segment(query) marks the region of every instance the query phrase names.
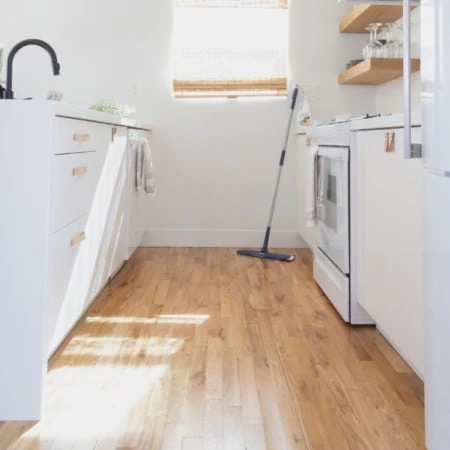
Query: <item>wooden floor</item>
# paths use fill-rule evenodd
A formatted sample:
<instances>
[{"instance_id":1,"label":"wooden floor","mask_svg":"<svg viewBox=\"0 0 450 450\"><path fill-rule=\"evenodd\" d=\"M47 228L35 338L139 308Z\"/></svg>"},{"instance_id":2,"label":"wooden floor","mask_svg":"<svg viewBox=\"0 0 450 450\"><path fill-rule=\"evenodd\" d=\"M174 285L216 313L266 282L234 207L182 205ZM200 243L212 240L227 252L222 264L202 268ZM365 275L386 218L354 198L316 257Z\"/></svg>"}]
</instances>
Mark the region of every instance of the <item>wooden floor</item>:
<instances>
[{"instance_id":1,"label":"wooden floor","mask_svg":"<svg viewBox=\"0 0 450 450\"><path fill-rule=\"evenodd\" d=\"M374 328L352 328L345 325L313 281L310 254L305 250L296 251L297 261L291 264L236 256L232 249L141 249L103 293L51 361L46 388L44 417L40 423L0 423L0 449L103 450L115 449L214 450L282 450L301 449L324 450L404 450L424 448L423 385Z\"/></svg>"}]
</instances>

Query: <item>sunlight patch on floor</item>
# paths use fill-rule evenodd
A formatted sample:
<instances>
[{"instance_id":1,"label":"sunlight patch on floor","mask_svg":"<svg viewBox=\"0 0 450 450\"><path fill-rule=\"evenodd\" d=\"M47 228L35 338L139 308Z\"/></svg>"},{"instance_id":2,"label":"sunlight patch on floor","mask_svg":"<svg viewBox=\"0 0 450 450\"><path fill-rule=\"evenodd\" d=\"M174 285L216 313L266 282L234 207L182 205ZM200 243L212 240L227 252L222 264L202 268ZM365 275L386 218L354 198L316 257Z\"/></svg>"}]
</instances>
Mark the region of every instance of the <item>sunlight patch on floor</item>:
<instances>
[{"instance_id":1,"label":"sunlight patch on floor","mask_svg":"<svg viewBox=\"0 0 450 450\"><path fill-rule=\"evenodd\" d=\"M91 316L86 319L86 323L100 323L123 324L155 324L159 323L164 324L189 324L200 325L206 322L210 317L210 315L204 314L162 314L151 318L135 317L101 317Z\"/></svg>"},{"instance_id":2,"label":"sunlight patch on floor","mask_svg":"<svg viewBox=\"0 0 450 450\"><path fill-rule=\"evenodd\" d=\"M163 364L152 367L112 366L67 366L52 370L48 376L43 419L20 437L11 449L26 448L41 448L35 446L40 442L46 445L53 442L56 449L63 449L66 442L94 443L98 437L112 436L119 440L121 430L125 430L131 421L149 408L155 388L164 381L169 369L168 365Z\"/></svg>"},{"instance_id":3,"label":"sunlight patch on floor","mask_svg":"<svg viewBox=\"0 0 450 450\"><path fill-rule=\"evenodd\" d=\"M194 314L190 315L184 314L164 314L156 316L159 323L176 324L202 324L207 321L210 317L210 315L204 314L205 315L199 314Z\"/></svg>"},{"instance_id":4,"label":"sunlight patch on floor","mask_svg":"<svg viewBox=\"0 0 450 450\"><path fill-rule=\"evenodd\" d=\"M70 341L63 353L64 357L77 355L78 356L84 356L105 357L109 356L113 357L117 355L117 347L121 346L120 354L125 357L129 357L134 354L138 354L141 362L143 356L157 356L172 355L178 352L182 346L185 340L171 337L130 338L124 337L97 337L77 336Z\"/></svg>"}]
</instances>

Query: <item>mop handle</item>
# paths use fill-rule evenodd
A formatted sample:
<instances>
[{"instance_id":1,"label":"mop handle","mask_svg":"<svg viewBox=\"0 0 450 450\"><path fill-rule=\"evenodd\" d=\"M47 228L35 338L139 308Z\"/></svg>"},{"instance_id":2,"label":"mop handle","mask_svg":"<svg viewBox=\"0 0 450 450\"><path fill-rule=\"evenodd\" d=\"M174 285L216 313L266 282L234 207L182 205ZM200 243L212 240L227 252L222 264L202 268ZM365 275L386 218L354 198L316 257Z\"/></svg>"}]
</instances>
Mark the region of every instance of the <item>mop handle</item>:
<instances>
[{"instance_id":1,"label":"mop handle","mask_svg":"<svg viewBox=\"0 0 450 450\"><path fill-rule=\"evenodd\" d=\"M293 117L296 105L299 89L298 85L295 85L295 86L292 97L291 108L290 116L287 131L285 137L284 145L283 148L280 160L280 166L284 165L285 156L287 151L287 146L290 134L290 131Z\"/></svg>"},{"instance_id":2,"label":"mop handle","mask_svg":"<svg viewBox=\"0 0 450 450\"><path fill-rule=\"evenodd\" d=\"M285 158L286 155L292 121L296 105L299 89L298 83L296 84L293 91L292 100L290 108L290 113L288 125L286 133L283 147L280 160L278 176L277 179L269 217L269 221L264 241L263 247L263 251L267 251L270 237L272 223L275 209L278 192Z\"/></svg>"},{"instance_id":3,"label":"mop handle","mask_svg":"<svg viewBox=\"0 0 450 450\"><path fill-rule=\"evenodd\" d=\"M299 89L298 85L295 85L295 87L293 93L291 107L291 111L294 111L295 109L298 95Z\"/></svg>"}]
</instances>

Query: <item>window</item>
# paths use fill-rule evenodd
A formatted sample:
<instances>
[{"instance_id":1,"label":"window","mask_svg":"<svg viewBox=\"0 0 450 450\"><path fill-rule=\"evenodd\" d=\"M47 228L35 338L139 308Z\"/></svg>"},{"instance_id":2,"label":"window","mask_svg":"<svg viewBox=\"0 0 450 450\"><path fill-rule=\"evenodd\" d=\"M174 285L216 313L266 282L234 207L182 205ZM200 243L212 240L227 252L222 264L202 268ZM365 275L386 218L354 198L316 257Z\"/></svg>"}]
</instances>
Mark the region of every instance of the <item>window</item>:
<instances>
[{"instance_id":1,"label":"window","mask_svg":"<svg viewBox=\"0 0 450 450\"><path fill-rule=\"evenodd\" d=\"M230 97L260 95L287 95L287 53L288 29L287 0L176 0L175 23L175 70L173 83L174 97Z\"/></svg>"}]
</instances>

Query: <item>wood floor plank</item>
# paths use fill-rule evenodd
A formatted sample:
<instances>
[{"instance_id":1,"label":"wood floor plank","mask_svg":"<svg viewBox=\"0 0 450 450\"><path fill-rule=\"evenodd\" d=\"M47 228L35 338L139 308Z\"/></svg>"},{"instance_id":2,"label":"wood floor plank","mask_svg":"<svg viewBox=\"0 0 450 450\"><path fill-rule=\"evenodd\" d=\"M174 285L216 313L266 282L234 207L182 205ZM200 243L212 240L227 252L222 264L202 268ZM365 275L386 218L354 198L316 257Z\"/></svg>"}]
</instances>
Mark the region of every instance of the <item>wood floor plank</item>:
<instances>
[{"instance_id":1,"label":"wood floor plank","mask_svg":"<svg viewBox=\"0 0 450 450\"><path fill-rule=\"evenodd\" d=\"M11 450L309 450L424 450L424 385L374 327L351 327L345 324L313 280L311 253L307 250L295 250L296 261L290 264L238 256L234 249L180 248L146 248L139 250L99 296L50 361L45 390L44 415L39 423L15 422L0 423L0 449Z\"/></svg>"},{"instance_id":2,"label":"wood floor plank","mask_svg":"<svg viewBox=\"0 0 450 450\"><path fill-rule=\"evenodd\" d=\"M228 273L221 273L219 281L219 291L221 310L221 317L224 318L224 317L231 318L232 316L232 297L233 293L232 286L232 280Z\"/></svg>"},{"instance_id":3,"label":"wood floor plank","mask_svg":"<svg viewBox=\"0 0 450 450\"><path fill-rule=\"evenodd\" d=\"M161 445L161 450L182 450L183 440L183 425L179 423L166 423L163 434Z\"/></svg>"},{"instance_id":4,"label":"wood floor plank","mask_svg":"<svg viewBox=\"0 0 450 450\"><path fill-rule=\"evenodd\" d=\"M186 402L186 413L184 423L184 437L188 437L203 438L205 405L206 369L207 340L208 336L205 325L200 325L196 328L192 353L192 359L189 377L189 381L188 394ZM201 308L200 313L205 312Z\"/></svg>"},{"instance_id":5,"label":"wood floor plank","mask_svg":"<svg viewBox=\"0 0 450 450\"><path fill-rule=\"evenodd\" d=\"M166 414L166 422L173 424L181 424L184 422L189 386L189 370L190 362L187 358L186 363L186 368L181 368L173 370L172 382L170 390L170 394Z\"/></svg>"},{"instance_id":6,"label":"wood floor plank","mask_svg":"<svg viewBox=\"0 0 450 450\"><path fill-rule=\"evenodd\" d=\"M203 439L199 438L184 438L183 441L182 450L203 450Z\"/></svg>"},{"instance_id":7,"label":"wood floor plank","mask_svg":"<svg viewBox=\"0 0 450 450\"><path fill-rule=\"evenodd\" d=\"M223 376L223 400L225 406L242 406L240 390L238 368L238 362L234 348L229 347L225 347L223 354L223 366L222 370Z\"/></svg>"},{"instance_id":8,"label":"wood floor plank","mask_svg":"<svg viewBox=\"0 0 450 450\"><path fill-rule=\"evenodd\" d=\"M222 373L223 365L223 354L222 339L219 337L209 337L207 347L206 377L205 396L208 399L223 399L223 377Z\"/></svg>"},{"instance_id":9,"label":"wood floor plank","mask_svg":"<svg viewBox=\"0 0 450 450\"><path fill-rule=\"evenodd\" d=\"M242 413L244 424L260 424L262 423L260 406L256 382L255 375L255 370L253 360L250 358L238 359L238 369L241 391Z\"/></svg>"},{"instance_id":10,"label":"wood floor plank","mask_svg":"<svg viewBox=\"0 0 450 450\"><path fill-rule=\"evenodd\" d=\"M263 424L256 424L254 425L244 425L245 439L246 449L266 450L265 436Z\"/></svg>"},{"instance_id":11,"label":"wood floor plank","mask_svg":"<svg viewBox=\"0 0 450 450\"><path fill-rule=\"evenodd\" d=\"M224 450L246 450L245 445L245 440L244 427L242 413L242 409L239 407L233 407L226 406L224 409Z\"/></svg>"},{"instance_id":12,"label":"wood floor plank","mask_svg":"<svg viewBox=\"0 0 450 450\"><path fill-rule=\"evenodd\" d=\"M302 418L296 405L292 400L292 394L289 386L286 382L285 366L278 349L276 336L273 330L273 322L262 314L259 317L262 340L269 363L268 363L271 374L273 389L276 395L277 408L280 412L281 421L283 429L283 434L286 448L291 449L299 449L306 450L308 446L302 423Z\"/></svg>"},{"instance_id":13,"label":"wood floor plank","mask_svg":"<svg viewBox=\"0 0 450 450\"><path fill-rule=\"evenodd\" d=\"M205 450L223 450L224 444L224 430L223 401L220 399L207 399L205 403L205 416L204 433L203 444Z\"/></svg>"},{"instance_id":14,"label":"wood floor plank","mask_svg":"<svg viewBox=\"0 0 450 450\"><path fill-rule=\"evenodd\" d=\"M261 407L262 421L262 425L264 429L265 443L267 450L289 450L284 430L281 416L276 399L274 389L268 389L260 390L259 399Z\"/></svg>"}]
</instances>

